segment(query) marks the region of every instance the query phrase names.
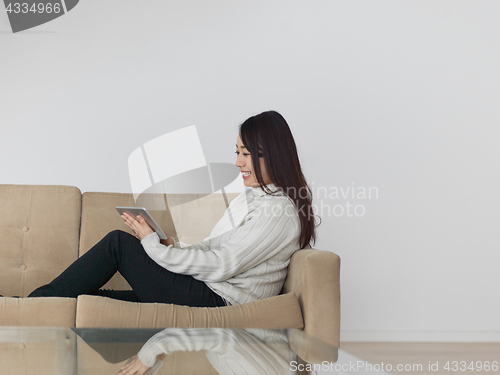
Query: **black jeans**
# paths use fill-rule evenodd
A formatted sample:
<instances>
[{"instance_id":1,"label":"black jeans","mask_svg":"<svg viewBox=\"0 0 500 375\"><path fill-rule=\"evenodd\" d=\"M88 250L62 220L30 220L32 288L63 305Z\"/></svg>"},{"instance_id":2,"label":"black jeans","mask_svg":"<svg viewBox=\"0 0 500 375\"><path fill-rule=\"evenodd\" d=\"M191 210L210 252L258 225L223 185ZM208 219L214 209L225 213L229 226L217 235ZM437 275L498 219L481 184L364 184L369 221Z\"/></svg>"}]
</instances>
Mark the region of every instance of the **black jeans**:
<instances>
[{"instance_id":1,"label":"black jeans","mask_svg":"<svg viewBox=\"0 0 500 375\"><path fill-rule=\"evenodd\" d=\"M192 276L173 273L154 262L146 253L139 239L126 232L120 230L116 230L109 233L87 252L73 263L60 275L50 283L36 289L27 297L37 297L50 296L75 298L80 294L99 295L116 299L137 302L147 302L170 303L198 307L208 307L225 306L223 299L209 288L204 282L194 279ZM118 270L134 290L130 291L99 290Z\"/></svg>"}]
</instances>

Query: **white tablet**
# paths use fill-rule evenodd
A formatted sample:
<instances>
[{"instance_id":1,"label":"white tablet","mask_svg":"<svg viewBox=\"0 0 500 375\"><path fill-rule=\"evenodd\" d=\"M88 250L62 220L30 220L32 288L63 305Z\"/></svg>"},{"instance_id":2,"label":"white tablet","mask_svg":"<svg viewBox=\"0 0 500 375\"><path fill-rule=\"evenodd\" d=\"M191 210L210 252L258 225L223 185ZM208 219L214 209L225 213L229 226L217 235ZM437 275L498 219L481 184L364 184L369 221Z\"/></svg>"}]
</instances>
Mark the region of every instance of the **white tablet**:
<instances>
[{"instance_id":1,"label":"white tablet","mask_svg":"<svg viewBox=\"0 0 500 375\"><path fill-rule=\"evenodd\" d=\"M168 238L160 227L149 213L144 207L129 207L117 206L116 208L120 215L126 212L135 218L139 215L141 215L149 225L158 235L160 239L168 239Z\"/></svg>"}]
</instances>

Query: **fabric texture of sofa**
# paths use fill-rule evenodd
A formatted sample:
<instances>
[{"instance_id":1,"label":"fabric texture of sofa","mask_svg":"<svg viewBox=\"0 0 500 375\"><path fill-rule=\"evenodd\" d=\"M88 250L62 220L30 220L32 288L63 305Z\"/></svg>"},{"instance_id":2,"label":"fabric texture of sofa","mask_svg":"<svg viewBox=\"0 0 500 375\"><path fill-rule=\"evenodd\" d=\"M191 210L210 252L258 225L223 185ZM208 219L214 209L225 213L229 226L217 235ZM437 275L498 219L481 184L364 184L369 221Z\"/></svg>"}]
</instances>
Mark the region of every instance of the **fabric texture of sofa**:
<instances>
[{"instance_id":1,"label":"fabric texture of sofa","mask_svg":"<svg viewBox=\"0 0 500 375\"><path fill-rule=\"evenodd\" d=\"M76 187L56 185L0 185L0 292L4 297L0 298L0 326L124 327L151 328L177 327L266 328L298 328L338 348L340 332L340 258L332 252L307 248L296 252L292 257L282 295L241 305L211 308L197 308L167 304L133 303L95 296L81 296L77 298L11 298L15 296L25 297L39 286L48 283L110 231L117 229L131 232L114 208L118 206L135 206L133 195L124 193L82 192ZM150 212L161 227L178 241L196 243L204 239L223 214L227 207L222 194L199 195L195 194L167 194L162 196L167 206L166 210ZM128 283L117 273L103 288L108 289L130 289ZM229 202L239 194L226 194Z\"/></svg>"}]
</instances>

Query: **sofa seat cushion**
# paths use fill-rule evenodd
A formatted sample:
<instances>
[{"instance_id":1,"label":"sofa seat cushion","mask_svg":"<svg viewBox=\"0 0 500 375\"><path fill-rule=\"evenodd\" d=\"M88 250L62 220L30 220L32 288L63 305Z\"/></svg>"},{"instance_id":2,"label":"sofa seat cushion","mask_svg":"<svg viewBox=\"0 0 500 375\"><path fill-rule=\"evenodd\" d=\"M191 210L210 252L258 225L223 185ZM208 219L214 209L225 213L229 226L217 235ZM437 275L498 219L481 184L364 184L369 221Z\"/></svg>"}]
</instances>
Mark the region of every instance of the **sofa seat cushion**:
<instances>
[{"instance_id":1,"label":"sofa seat cushion","mask_svg":"<svg viewBox=\"0 0 500 375\"><path fill-rule=\"evenodd\" d=\"M10 327L7 329L4 328L0 337L0 360L1 368L0 373L7 375L51 375L60 374L69 375L73 373L68 371L71 367L61 363L62 358L68 358L70 347L66 345L65 335L65 329L52 330L52 328L42 329L39 327Z\"/></svg>"},{"instance_id":2,"label":"sofa seat cushion","mask_svg":"<svg viewBox=\"0 0 500 375\"><path fill-rule=\"evenodd\" d=\"M167 328L171 327L186 328L264 328L272 329L303 328L303 322L301 310L297 297L292 293L273 297L239 305L220 307L193 307L170 304L150 303L138 303L122 301L98 296L82 295L78 297L77 307L76 326L80 328L102 327L123 328Z\"/></svg>"},{"instance_id":3,"label":"sofa seat cushion","mask_svg":"<svg viewBox=\"0 0 500 375\"><path fill-rule=\"evenodd\" d=\"M75 327L76 303L76 298L51 297L35 298L22 298L0 297L0 326L52 326Z\"/></svg>"}]
</instances>

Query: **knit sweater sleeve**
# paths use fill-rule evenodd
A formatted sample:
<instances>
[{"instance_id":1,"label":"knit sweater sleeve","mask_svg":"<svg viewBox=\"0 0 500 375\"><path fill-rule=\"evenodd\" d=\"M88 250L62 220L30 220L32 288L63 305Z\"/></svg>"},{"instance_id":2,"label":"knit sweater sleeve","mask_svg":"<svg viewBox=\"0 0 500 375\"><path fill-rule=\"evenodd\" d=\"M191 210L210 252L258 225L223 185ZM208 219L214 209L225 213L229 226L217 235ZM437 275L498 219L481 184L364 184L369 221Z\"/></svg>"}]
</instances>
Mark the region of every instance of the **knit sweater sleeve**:
<instances>
[{"instance_id":1,"label":"knit sweater sleeve","mask_svg":"<svg viewBox=\"0 0 500 375\"><path fill-rule=\"evenodd\" d=\"M202 250L206 250L210 249L210 244L211 240L208 236L207 238L203 240L203 241L196 244L191 245L183 242L178 242L174 240L174 247L180 249L190 248Z\"/></svg>"},{"instance_id":2,"label":"knit sweater sleeve","mask_svg":"<svg viewBox=\"0 0 500 375\"><path fill-rule=\"evenodd\" d=\"M150 338L138 353L139 359L145 364L151 368L154 364L157 356L162 353L169 354L175 351L189 351L210 350L217 346L221 341L224 330L220 329L194 328L190 329L168 328Z\"/></svg>"},{"instance_id":3,"label":"knit sweater sleeve","mask_svg":"<svg viewBox=\"0 0 500 375\"><path fill-rule=\"evenodd\" d=\"M286 339L275 339L269 342L262 340L261 336L267 332L274 333L274 331L266 330L258 330L261 335L255 336L246 330L242 329L200 328L181 329L177 328L167 328L149 339L138 353L139 359L149 367L153 366L158 355L162 353L170 354L176 351L193 351L206 350L208 359L221 374L234 373L244 373L239 370L246 369L245 373L269 374L280 373L288 373L289 363L289 347ZM276 338L282 338L275 333ZM225 370L220 372L221 366Z\"/></svg>"},{"instance_id":4,"label":"knit sweater sleeve","mask_svg":"<svg viewBox=\"0 0 500 375\"><path fill-rule=\"evenodd\" d=\"M241 226L233 230L227 241L223 241L217 248L208 243L209 247L202 247L198 244L181 248L170 245L166 246L161 244L156 233L152 233L141 241L146 253L158 264L172 272L191 275L196 279L206 282L222 282L250 269L274 256L281 250L297 239L297 225L298 218L296 212L290 212L291 207L282 200L264 200L247 214Z\"/></svg>"}]
</instances>

